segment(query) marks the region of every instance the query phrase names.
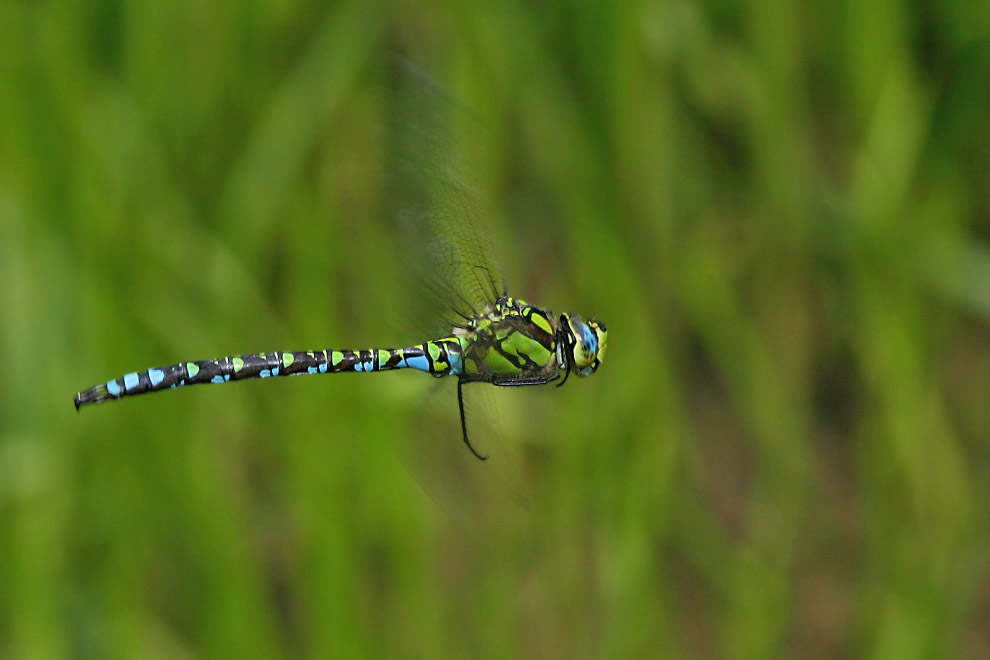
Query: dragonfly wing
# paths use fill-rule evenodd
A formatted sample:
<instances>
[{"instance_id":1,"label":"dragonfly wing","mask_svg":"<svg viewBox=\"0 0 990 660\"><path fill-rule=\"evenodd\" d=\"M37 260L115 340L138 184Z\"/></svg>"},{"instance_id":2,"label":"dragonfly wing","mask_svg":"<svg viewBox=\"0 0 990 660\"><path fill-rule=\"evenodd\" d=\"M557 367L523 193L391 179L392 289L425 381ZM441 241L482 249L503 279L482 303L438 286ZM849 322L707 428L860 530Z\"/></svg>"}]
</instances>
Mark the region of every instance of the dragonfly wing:
<instances>
[{"instance_id":1,"label":"dragonfly wing","mask_svg":"<svg viewBox=\"0 0 990 660\"><path fill-rule=\"evenodd\" d=\"M386 88L388 94L386 195L401 241L398 251L404 261L402 268L412 275L411 283L422 290L413 315L418 318L430 317L459 325L465 317L474 315L506 293L505 279L495 256L494 244L483 213L482 195L467 173L462 145L454 138L455 126L473 125L463 105L423 72L404 60L396 60L389 68L390 78Z\"/></svg>"},{"instance_id":2,"label":"dragonfly wing","mask_svg":"<svg viewBox=\"0 0 990 660\"><path fill-rule=\"evenodd\" d=\"M464 399L467 424L473 447L488 457L486 461L480 461L460 443L460 424L456 402L456 381L437 382L421 412L410 424L415 431L409 434L403 446L404 459L421 488L447 516L466 527L484 526L494 518L523 514L528 507L522 457L519 446L512 440L496 402L503 403L503 393L482 383L465 386Z\"/></svg>"}]
</instances>

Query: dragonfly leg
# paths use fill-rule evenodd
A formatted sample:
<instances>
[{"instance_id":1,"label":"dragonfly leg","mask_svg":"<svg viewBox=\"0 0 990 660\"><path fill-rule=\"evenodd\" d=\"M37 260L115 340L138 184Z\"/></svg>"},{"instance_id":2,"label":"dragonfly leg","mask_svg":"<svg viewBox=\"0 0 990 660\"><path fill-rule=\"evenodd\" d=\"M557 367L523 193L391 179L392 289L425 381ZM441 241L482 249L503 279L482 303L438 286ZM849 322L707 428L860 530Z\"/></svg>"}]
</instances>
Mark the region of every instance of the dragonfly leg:
<instances>
[{"instance_id":1,"label":"dragonfly leg","mask_svg":"<svg viewBox=\"0 0 990 660\"><path fill-rule=\"evenodd\" d=\"M463 402L462 387L465 381L462 379L458 379L457 389L460 418L462 428L463 440L466 445L475 456L482 461L487 460L487 455L480 454L474 449L469 440Z\"/></svg>"},{"instance_id":2,"label":"dragonfly leg","mask_svg":"<svg viewBox=\"0 0 990 660\"><path fill-rule=\"evenodd\" d=\"M518 386L541 385L550 383L559 379L559 375L551 377L539 376L540 377L517 378L501 381L495 380L491 383L497 386Z\"/></svg>"}]
</instances>

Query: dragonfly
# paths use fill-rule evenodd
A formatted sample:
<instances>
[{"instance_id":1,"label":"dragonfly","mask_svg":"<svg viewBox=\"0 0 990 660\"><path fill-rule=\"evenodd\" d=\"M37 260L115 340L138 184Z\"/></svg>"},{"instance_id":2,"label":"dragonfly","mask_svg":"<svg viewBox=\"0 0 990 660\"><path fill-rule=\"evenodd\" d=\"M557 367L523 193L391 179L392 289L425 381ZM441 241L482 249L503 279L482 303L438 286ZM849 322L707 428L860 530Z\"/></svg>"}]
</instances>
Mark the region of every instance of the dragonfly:
<instances>
[{"instance_id":1,"label":"dragonfly","mask_svg":"<svg viewBox=\"0 0 990 660\"><path fill-rule=\"evenodd\" d=\"M601 320L570 313L554 314L549 308L533 305L510 295L489 248L491 242L478 217L471 191L453 163L448 140L435 138L439 131L423 129L418 121L405 135L414 137L403 146L400 170L414 174L406 178L418 192L416 200L406 196L401 216L419 223L411 233L420 233L423 224L430 226L435 240L430 243L430 260L437 265L426 284L431 298L443 299L450 330L438 337L408 347L265 352L186 362L127 373L74 394L76 410L91 404L192 385L303 375L353 372L370 373L404 369L419 370L438 378L455 376L462 441L477 459L487 459L471 443L466 422L463 389L466 384L485 383L503 388L565 383L571 373L583 378L595 373L607 354L607 327ZM419 94L413 97L434 106L436 94Z\"/></svg>"},{"instance_id":2,"label":"dragonfly","mask_svg":"<svg viewBox=\"0 0 990 660\"><path fill-rule=\"evenodd\" d=\"M370 373L409 368L429 373L436 377L455 376L463 443L478 459L485 460L488 456L478 453L470 442L464 411L463 386L470 383L487 383L498 386L525 386L546 384L559 380L562 386L571 372L583 377L595 373L605 355L607 344L607 328L601 321L566 313L555 316L551 311L502 294L492 305L465 319L463 325L453 327L450 335L405 348L337 349L259 353L180 363L129 373L77 393L73 400L77 410L88 404L197 384L220 384L234 381L297 375L354 372Z\"/></svg>"}]
</instances>

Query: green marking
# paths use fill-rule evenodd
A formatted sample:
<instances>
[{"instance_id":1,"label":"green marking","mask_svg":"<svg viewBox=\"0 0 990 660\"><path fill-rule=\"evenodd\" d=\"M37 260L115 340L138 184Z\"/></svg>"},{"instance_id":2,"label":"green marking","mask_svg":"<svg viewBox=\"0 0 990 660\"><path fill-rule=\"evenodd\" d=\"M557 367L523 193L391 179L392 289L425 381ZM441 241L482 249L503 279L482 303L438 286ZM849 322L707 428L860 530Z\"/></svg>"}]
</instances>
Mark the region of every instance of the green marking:
<instances>
[{"instance_id":1,"label":"green marking","mask_svg":"<svg viewBox=\"0 0 990 660\"><path fill-rule=\"evenodd\" d=\"M234 368L234 372L237 373L242 369L244 365L244 361L239 357L233 357L232 361Z\"/></svg>"},{"instance_id":2,"label":"green marking","mask_svg":"<svg viewBox=\"0 0 990 660\"><path fill-rule=\"evenodd\" d=\"M283 352L282 357L283 367L288 368L294 363L295 359L293 354L289 352Z\"/></svg>"},{"instance_id":3,"label":"green marking","mask_svg":"<svg viewBox=\"0 0 990 660\"><path fill-rule=\"evenodd\" d=\"M511 356L518 358L520 354L519 353L519 348L516 342L509 340L511 341L503 341L499 343L499 346L503 352Z\"/></svg>"},{"instance_id":4,"label":"green marking","mask_svg":"<svg viewBox=\"0 0 990 660\"><path fill-rule=\"evenodd\" d=\"M434 361L440 360L442 353L441 349L436 342L426 342L427 349L430 355Z\"/></svg>"},{"instance_id":5,"label":"green marking","mask_svg":"<svg viewBox=\"0 0 990 660\"><path fill-rule=\"evenodd\" d=\"M484 362L487 370L492 373L499 374L514 374L519 372L519 369L517 368L503 356L493 349L489 349L484 356Z\"/></svg>"},{"instance_id":6,"label":"green marking","mask_svg":"<svg viewBox=\"0 0 990 660\"><path fill-rule=\"evenodd\" d=\"M541 313L534 310L530 317L531 321L540 328L549 334L553 334L552 328L547 318Z\"/></svg>"},{"instance_id":7,"label":"green marking","mask_svg":"<svg viewBox=\"0 0 990 660\"><path fill-rule=\"evenodd\" d=\"M190 362L186 364L189 379L190 378L195 378L198 373L199 373L200 369L195 363Z\"/></svg>"},{"instance_id":8,"label":"green marking","mask_svg":"<svg viewBox=\"0 0 990 660\"><path fill-rule=\"evenodd\" d=\"M378 349L378 360L380 369L385 366L388 361L391 357L391 353L389 351L382 349Z\"/></svg>"},{"instance_id":9,"label":"green marking","mask_svg":"<svg viewBox=\"0 0 990 660\"><path fill-rule=\"evenodd\" d=\"M520 333L514 333L507 341L502 344L507 353L514 353L517 355L526 355L537 364L541 366L545 365L550 359L552 355L551 351L544 345L538 341L528 337Z\"/></svg>"},{"instance_id":10,"label":"green marking","mask_svg":"<svg viewBox=\"0 0 990 660\"><path fill-rule=\"evenodd\" d=\"M344 358L344 354L340 351L335 350L331 352L331 363L334 368L340 365Z\"/></svg>"}]
</instances>

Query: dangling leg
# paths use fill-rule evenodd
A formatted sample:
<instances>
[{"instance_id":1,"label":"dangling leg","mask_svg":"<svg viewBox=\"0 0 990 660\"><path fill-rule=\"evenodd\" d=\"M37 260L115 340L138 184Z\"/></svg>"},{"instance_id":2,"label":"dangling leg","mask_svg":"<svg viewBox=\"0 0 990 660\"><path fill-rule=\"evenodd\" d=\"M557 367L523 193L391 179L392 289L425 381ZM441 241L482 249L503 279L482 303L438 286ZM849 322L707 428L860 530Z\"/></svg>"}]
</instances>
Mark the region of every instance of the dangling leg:
<instances>
[{"instance_id":1,"label":"dangling leg","mask_svg":"<svg viewBox=\"0 0 990 660\"><path fill-rule=\"evenodd\" d=\"M467 382L490 382L494 385L499 386L517 386L540 385L552 382L560 378L559 374L552 377L553 378L543 376L517 377L509 379L497 380L490 380L473 377L463 376L459 377L457 386L459 410L462 429L463 440L471 452L480 460L487 460L487 455L480 454L473 448L468 437L466 421L464 410L462 388L463 384Z\"/></svg>"},{"instance_id":2,"label":"dangling leg","mask_svg":"<svg viewBox=\"0 0 990 660\"><path fill-rule=\"evenodd\" d=\"M462 428L463 440L466 445L475 456L482 461L487 460L487 455L481 455L472 446L468 437L466 421L463 402L462 387L464 380L458 377L457 389L460 418Z\"/></svg>"}]
</instances>

